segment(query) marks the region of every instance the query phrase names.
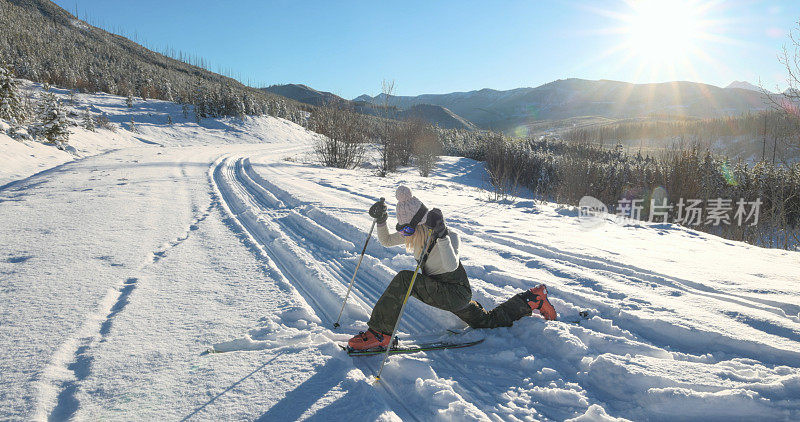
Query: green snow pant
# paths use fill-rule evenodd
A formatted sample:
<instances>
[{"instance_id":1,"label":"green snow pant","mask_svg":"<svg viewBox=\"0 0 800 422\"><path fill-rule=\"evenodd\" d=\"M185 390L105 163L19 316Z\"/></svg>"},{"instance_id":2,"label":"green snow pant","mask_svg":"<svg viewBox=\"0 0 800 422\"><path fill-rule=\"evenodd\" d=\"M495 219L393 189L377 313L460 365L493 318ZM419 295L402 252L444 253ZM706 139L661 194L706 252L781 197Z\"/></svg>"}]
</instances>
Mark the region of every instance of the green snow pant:
<instances>
[{"instance_id":1,"label":"green snow pant","mask_svg":"<svg viewBox=\"0 0 800 422\"><path fill-rule=\"evenodd\" d=\"M433 276L417 275L411 295L429 305L452 312L472 328L492 328L512 325L514 321L531 314L531 309L519 294L488 312L476 301L471 300L471 289L464 267L459 262L459 267L453 272ZM410 270L403 270L395 276L374 307L368 325L371 329L386 334L391 334L398 317L402 303L414 273Z\"/></svg>"}]
</instances>

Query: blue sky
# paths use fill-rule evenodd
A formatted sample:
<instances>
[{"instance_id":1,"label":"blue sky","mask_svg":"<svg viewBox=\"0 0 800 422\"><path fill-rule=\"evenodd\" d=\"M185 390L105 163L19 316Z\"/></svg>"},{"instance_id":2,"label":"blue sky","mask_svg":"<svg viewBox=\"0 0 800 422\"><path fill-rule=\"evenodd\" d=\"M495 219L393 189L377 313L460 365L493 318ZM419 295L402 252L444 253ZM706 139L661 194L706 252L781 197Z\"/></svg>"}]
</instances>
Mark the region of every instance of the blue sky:
<instances>
[{"instance_id":1,"label":"blue sky","mask_svg":"<svg viewBox=\"0 0 800 422\"><path fill-rule=\"evenodd\" d=\"M609 79L643 83L673 80L688 80L724 86L736 79L756 83L761 79L766 87L784 86L785 72L776 57L800 17L799 1L691 0L666 0L654 6L632 0L600 1L414 1L392 2L358 1L303 1L55 0L57 4L96 25L130 37L157 49L167 46L203 57L211 63L212 70L226 69L251 84L302 83L346 97L379 93L382 79L395 79L397 95L412 95L474 90L483 88L504 89L538 85L562 78Z\"/></svg>"}]
</instances>

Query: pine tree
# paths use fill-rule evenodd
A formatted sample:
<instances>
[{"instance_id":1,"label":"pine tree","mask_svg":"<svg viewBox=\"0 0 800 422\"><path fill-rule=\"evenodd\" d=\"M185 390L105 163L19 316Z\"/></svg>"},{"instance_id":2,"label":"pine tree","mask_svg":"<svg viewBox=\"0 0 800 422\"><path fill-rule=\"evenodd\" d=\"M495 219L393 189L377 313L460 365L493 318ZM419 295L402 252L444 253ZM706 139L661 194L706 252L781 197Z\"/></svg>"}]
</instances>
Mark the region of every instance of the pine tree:
<instances>
[{"instance_id":1,"label":"pine tree","mask_svg":"<svg viewBox=\"0 0 800 422\"><path fill-rule=\"evenodd\" d=\"M127 96L126 99L126 104L128 108L132 108L134 103L134 100L132 95L130 91L129 91Z\"/></svg>"},{"instance_id":2,"label":"pine tree","mask_svg":"<svg viewBox=\"0 0 800 422\"><path fill-rule=\"evenodd\" d=\"M96 127L94 119L90 113L88 108L85 108L82 117L81 126L87 130L94 132Z\"/></svg>"},{"instance_id":3,"label":"pine tree","mask_svg":"<svg viewBox=\"0 0 800 422\"><path fill-rule=\"evenodd\" d=\"M40 101L37 114L38 122L36 126L36 133L45 138L47 142L55 144L60 149L64 149L67 145L70 133L68 129L69 123L64 109L60 102L52 92L45 92Z\"/></svg>"},{"instance_id":4,"label":"pine tree","mask_svg":"<svg viewBox=\"0 0 800 422\"><path fill-rule=\"evenodd\" d=\"M171 83L166 79L162 79L161 85L162 87L162 96L164 100L172 102L174 99L173 91Z\"/></svg>"},{"instance_id":5,"label":"pine tree","mask_svg":"<svg viewBox=\"0 0 800 422\"><path fill-rule=\"evenodd\" d=\"M13 125L18 125L23 123L27 118L27 111L21 98L16 82L12 76L11 72L0 65L0 119L6 120Z\"/></svg>"},{"instance_id":6,"label":"pine tree","mask_svg":"<svg viewBox=\"0 0 800 422\"><path fill-rule=\"evenodd\" d=\"M131 117L128 130L131 132L136 133L138 133L138 129L135 124L133 117Z\"/></svg>"},{"instance_id":7,"label":"pine tree","mask_svg":"<svg viewBox=\"0 0 800 422\"><path fill-rule=\"evenodd\" d=\"M208 94L206 91L206 87L198 81L195 87L193 102L194 100L194 107L195 121L199 124L202 118L209 117L208 112L208 108L207 100Z\"/></svg>"}]
</instances>

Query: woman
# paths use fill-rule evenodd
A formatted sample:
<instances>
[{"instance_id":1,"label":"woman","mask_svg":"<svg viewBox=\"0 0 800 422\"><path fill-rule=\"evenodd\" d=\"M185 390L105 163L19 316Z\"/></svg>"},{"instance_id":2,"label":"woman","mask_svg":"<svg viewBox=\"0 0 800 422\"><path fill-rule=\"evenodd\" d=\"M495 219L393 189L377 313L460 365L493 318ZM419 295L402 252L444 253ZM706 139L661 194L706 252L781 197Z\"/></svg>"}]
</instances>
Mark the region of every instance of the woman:
<instances>
[{"instance_id":1,"label":"woman","mask_svg":"<svg viewBox=\"0 0 800 422\"><path fill-rule=\"evenodd\" d=\"M386 205L382 202L375 203L369 210L370 216L376 219L378 239L383 246L405 245L406 249L419 261L427 242L429 229L436 240L421 272L417 276L411 294L426 304L452 312L472 328L492 328L512 325L514 321L538 311L546 320L556 320L556 311L548 300L544 284L520 293L488 312L477 302L471 299L471 289L465 270L459 259L459 239L456 233L449 231L446 227L441 211L437 209L428 210L411 192L407 186L400 186L397 190L397 232L390 235L386 223L388 217ZM387 347L414 272L406 269L397 274L374 306L368 325L368 331L360 333L349 340L349 347L359 350Z\"/></svg>"}]
</instances>

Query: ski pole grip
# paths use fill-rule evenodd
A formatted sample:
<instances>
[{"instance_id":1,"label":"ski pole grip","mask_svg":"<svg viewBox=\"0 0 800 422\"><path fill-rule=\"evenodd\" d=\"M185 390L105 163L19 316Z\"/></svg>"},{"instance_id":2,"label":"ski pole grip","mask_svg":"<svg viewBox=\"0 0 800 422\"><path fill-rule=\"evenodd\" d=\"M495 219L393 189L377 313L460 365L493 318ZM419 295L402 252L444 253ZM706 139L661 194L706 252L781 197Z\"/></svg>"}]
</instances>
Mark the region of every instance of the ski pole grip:
<instances>
[{"instance_id":1,"label":"ski pole grip","mask_svg":"<svg viewBox=\"0 0 800 422\"><path fill-rule=\"evenodd\" d=\"M381 204L385 204L385 198L383 197L382 196L379 200L379 201ZM377 219L376 220L377 222Z\"/></svg>"},{"instance_id":2,"label":"ski pole grip","mask_svg":"<svg viewBox=\"0 0 800 422\"><path fill-rule=\"evenodd\" d=\"M428 248L427 246L426 259L427 257L427 256L432 250L438 240L436 237L429 242ZM428 229L428 236L432 236L433 234L433 229Z\"/></svg>"}]
</instances>

